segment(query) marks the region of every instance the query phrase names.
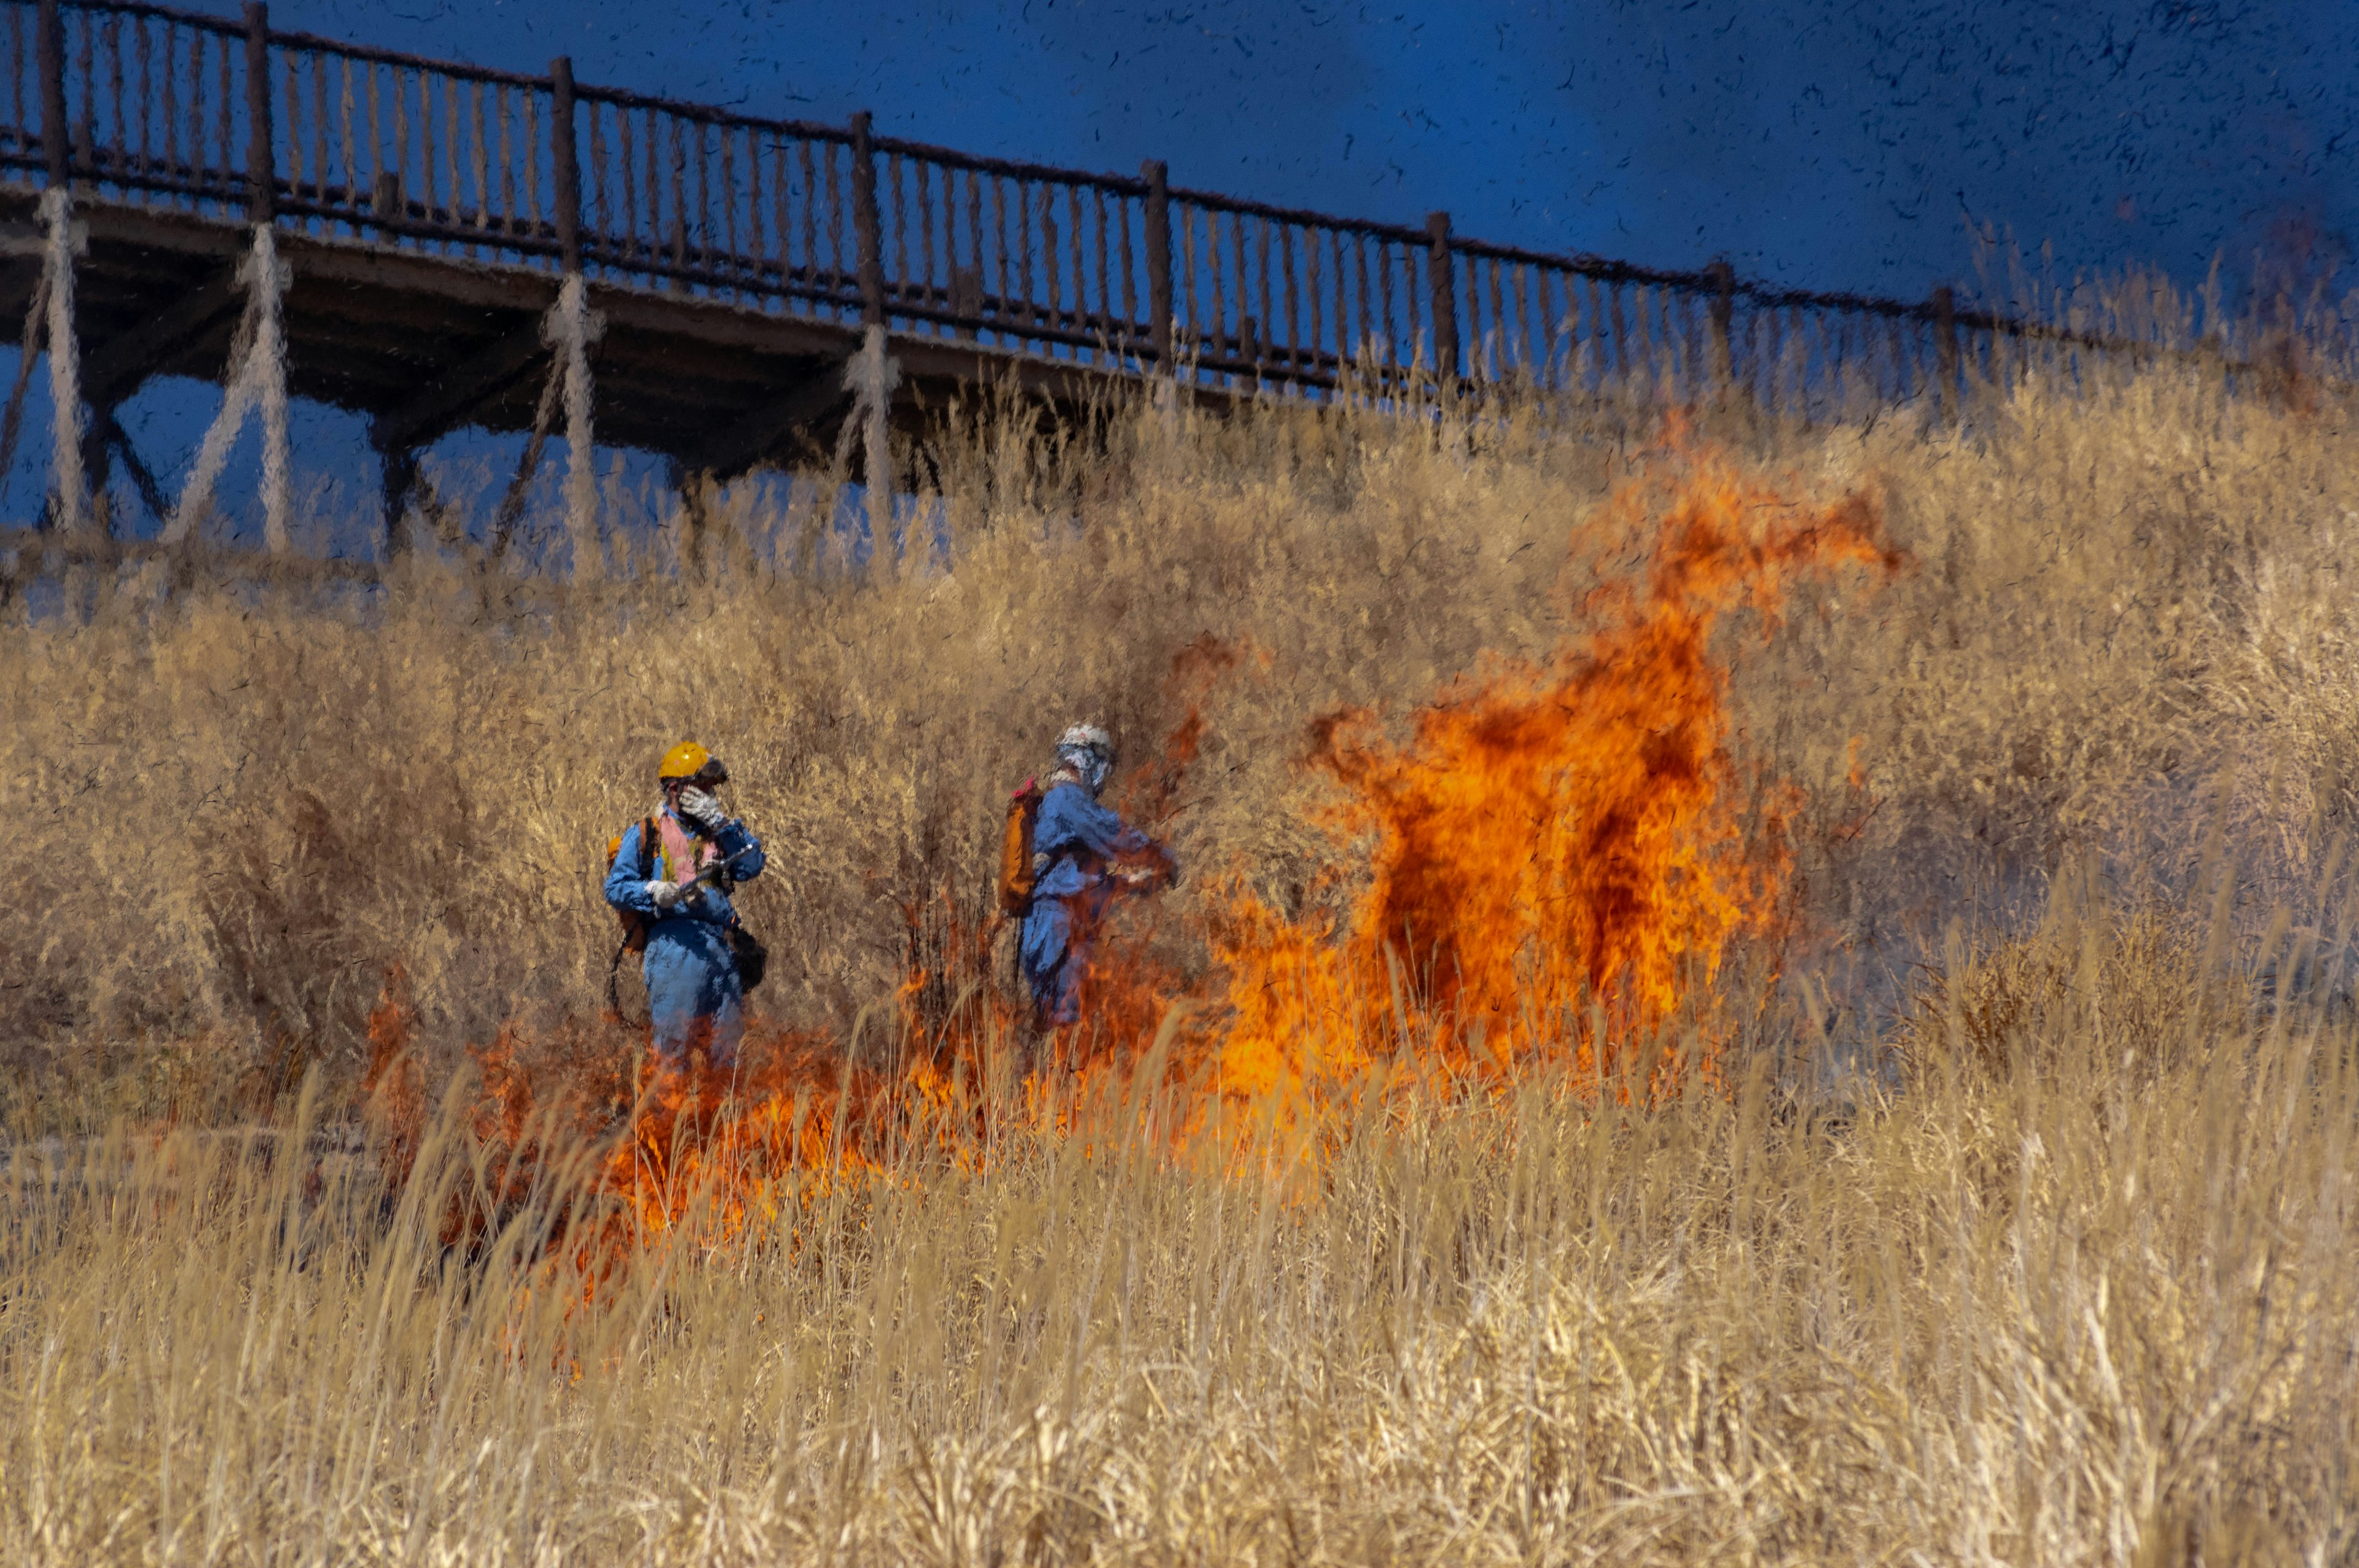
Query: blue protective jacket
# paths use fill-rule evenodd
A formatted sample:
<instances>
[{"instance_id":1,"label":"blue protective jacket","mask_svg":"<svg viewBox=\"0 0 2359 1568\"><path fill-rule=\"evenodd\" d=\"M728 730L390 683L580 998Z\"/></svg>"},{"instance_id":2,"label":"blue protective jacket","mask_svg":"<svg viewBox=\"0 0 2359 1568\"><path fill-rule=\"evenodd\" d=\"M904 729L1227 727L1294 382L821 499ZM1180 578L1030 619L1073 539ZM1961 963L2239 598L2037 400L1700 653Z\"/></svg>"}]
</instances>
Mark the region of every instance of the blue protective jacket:
<instances>
[{"instance_id":1,"label":"blue protective jacket","mask_svg":"<svg viewBox=\"0 0 2359 1568\"><path fill-rule=\"evenodd\" d=\"M659 842L647 877L638 871L644 824L633 823L625 831L603 886L609 904L652 920L643 959L654 1048L668 1063L683 1064L699 1043L706 1046L712 1065L724 1069L734 1065L744 1031L743 984L723 931L735 915L726 893L704 884L660 917L645 886L647 880L686 881L694 868L670 866ZM712 840L730 860L736 881L757 876L766 863L761 845L739 821L727 820Z\"/></svg>"},{"instance_id":2,"label":"blue protective jacket","mask_svg":"<svg viewBox=\"0 0 2359 1568\"><path fill-rule=\"evenodd\" d=\"M676 920L697 920L725 926L734 915L728 895L710 884L702 885L668 914L660 916L639 872L643 822L635 822L627 827L604 881L604 897L613 907L647 916L658 928ZM735 881L747 881L760 873L766 861L761 844L739 820L729 819L712 839L724 857L732 857L731 871ZM693 876L695 868L668 866L660 842L654 852L652 879L679 881ZM656 816L669 816L669 807L658 807Z\"/></svg>"},{"instance_id":3,"label":"blue protective jacket","mask_svg":"<svg viewBox=\"0 0 2359 1568\"><path fill-rule=\"evenodd\" d=\"M1081 979L1087 969L1093 928L1119 886L1107 881L1108 862L1115 858L1142 855L1155 849L1154 841L1102 804L1082 784L1067 779L1053 784L1042 800L1032 836L1036 864L1045 861L1022 926L1019 953L1040 1019L1047 1024L1068 1024L1078 1020Z\"/></svg>"},{"instance_id":4,"label":"blue protective jacket","mask_svg":"<svg viewBox=\"0 0 2359 1568\"><path fill-rule=\"evenodd\" d=\"M1053 784L1043 796L1032 837L1036 863L1045 856L1049 864L1035 884L1035 899L1070 897L1096 889L1103 883L1108 861L1117 857L1142 855L1154 846L1146 833L1126 824L1079 783L1065 779Z\"/></svg>"}]
</instances>

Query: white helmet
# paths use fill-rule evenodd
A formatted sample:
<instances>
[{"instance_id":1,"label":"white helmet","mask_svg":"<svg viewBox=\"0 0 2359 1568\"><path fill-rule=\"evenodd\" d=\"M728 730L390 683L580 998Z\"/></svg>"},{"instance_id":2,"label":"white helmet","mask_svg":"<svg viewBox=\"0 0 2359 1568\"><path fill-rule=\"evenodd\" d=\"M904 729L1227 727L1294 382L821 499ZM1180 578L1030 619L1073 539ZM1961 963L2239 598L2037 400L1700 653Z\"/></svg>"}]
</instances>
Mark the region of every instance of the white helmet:
<instances>
[{"instance_id":1,"label":"white helmet","mask_svg":"<svg viewBox=\"0 0 2359 1568\"><path fill-rule=\"evenodd\" d=\"M1057 741L1056 754L1060 766L1071 768L1093 795L1102 788L1110 771L1114 754L1112 737L1102 726L1077 722L1067 729Z\"/></svg>"}]
</instances>

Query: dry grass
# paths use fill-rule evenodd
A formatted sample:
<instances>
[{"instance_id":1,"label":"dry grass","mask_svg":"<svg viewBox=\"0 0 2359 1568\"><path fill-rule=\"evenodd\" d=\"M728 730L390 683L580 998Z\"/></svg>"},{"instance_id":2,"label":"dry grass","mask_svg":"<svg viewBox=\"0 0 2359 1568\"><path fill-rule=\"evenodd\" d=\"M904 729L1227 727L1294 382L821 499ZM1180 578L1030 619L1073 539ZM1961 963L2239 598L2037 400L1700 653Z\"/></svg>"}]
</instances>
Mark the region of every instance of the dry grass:
<instances>
[{"instance_id":1,"label":"dry grass","mask_svg":"<svg viewBox=\"0 0 2359 1568\"><path fill-rule=\"evenodd\" d=\"M189 1130L16 1151L0 1260L0 1556L36 1560L1219 1561L1858 1559L2317 1561L2351 1552L2355 1311L2349 1146L2359 1087L2340 983L2341 834L2359 812L2358 616L2338 577L2359 493L2341 413L2237 402L2161 370L2072 395L2035 384L1981 405L1963 434L1904 421L1707 434L1802 502L1871 491L1910 570L1798 585L1783 629L1727 628L1744 757L1798 788L1808 940L1725 1093L1599 1112L1536 1084L1358 1124L1309 1196L1112 1140L1011 1139L982 1174L912 1165L819 1193L799 1223L714 1256L654 1246L585 1308L528 1261L557 1195L526 1203L494 1243L445 1251L439 1184L474 1181L465 1139L437 1140L397 1191L365 1155L313 1162ZM8 1120L20 1136L238 1117L349 1119L367 1008L401 964L440 1078L506 1022L592 1036L611 925L593 888L603 838L644 807L647 763L684 732L724 752L776 868L745 900L779 959L762 1004L798 1024L873 1019L905 970L910 906L979 900L1004 792L1071 716L1105 714L1143 761L1193 704L1208 729L1164 825L1191 867L1235 866L1281 908L1334 894L1299 756L1311 720L1349 704L1403 709L1488 655L1539 653L1582 626L1582 590L1623 568L1583 526L1615 484L1688 461L1598 413L1526 409L1423 429L1361 414L1268 410L1223 425L1120 419L1104 452L1055 451L987 421L934 455L956 563L834 564L812 518L718 499L738 537L776 534L810 570L666 579L528 614L486 614L483 585L424 564L380 605L337 614L230 590L0 627L1 812L33 831L0 952ZM1197 965L1192 879L1157 914L1167 961ZM1246 655L1200 678L1209 645Z\"/></svg>"}]
</instances>

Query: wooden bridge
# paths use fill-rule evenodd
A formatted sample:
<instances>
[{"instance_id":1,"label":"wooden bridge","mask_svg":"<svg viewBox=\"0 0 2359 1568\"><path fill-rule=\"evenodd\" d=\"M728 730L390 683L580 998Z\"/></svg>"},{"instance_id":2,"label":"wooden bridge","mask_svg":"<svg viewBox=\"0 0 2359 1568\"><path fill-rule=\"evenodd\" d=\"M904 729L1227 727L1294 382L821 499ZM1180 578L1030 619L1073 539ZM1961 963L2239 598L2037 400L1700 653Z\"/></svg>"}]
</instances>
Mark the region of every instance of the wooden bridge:
<instances>
[{"instance_id":1,"label":"wooden bridge","mask_svg":"<svg viewBox=\"0 0 2359 1568\"><path fill-rule=\"evenodd\" d=\"M121 431L114 409L156 374L229 381L255 324L248 257L266 229L287 276L277 304L285 392L366 415L386 468L390 521L411 491L418 450L459 426L549 434L559 403L601 442L648 449L717 478L823 458L859 403L845 372L860 351L889 352L893 373L870 387L898 418L984 379L1070 399L1104 378L1163 377L1202 395L1328 396L1343 384L1510 384L1669 397L1735 391L1767 408L1940 397L2039 353L2157 352L2157 345L1957 308L1946 288L1916 302L1782 289L1738 279L1725 265L1685 273L1467 240L1442 212L1414 228L1297 211L1171 185L1160 162L1130 178L1010 162L875 135L864 113L842 127L751 116L577 82L563 58L540 77L441 62L271 28L261 3L235 20L109 0L0 0L0 308L27 312L29 351L63 241L42 216L71 211L71 308L46 336L77 355L82 469L101 481L119 454L159 517L173 507ZM561 388L567 343L554 310L565 279L581 278L596 321L576 346L588 380Z\"/></svg>"}]
</instances>

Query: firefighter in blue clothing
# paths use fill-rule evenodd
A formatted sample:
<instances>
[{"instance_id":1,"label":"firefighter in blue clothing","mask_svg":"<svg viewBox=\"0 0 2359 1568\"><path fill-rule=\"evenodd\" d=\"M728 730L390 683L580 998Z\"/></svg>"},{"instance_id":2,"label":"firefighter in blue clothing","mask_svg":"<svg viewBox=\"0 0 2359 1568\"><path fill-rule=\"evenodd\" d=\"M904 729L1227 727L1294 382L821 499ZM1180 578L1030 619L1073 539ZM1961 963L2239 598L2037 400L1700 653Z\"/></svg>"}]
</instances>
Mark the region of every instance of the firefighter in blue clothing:
<instances>
[{"instance_id":1,"label":"firefighter in blue clothing","mask_svg":"<svg viewBox=\"0 0 2359 1568\"><path fill-rule=\"evenodd\" d=\"M1093 935L1108 904L1120 893L1141 892L1169 881L1178 869L1169 851L1098 801L1114 760L1108 732L1095 725L1075 724L1058 741L1056 770L1048 780L1032 832L1035 882L1022 925L1019 957L1040 1026L1046 1029L1078 1022L1081 982L1087 970Z\"/></svg>"},{"instance_id":2,"label":"firefighter in blue clothing","mask_svg":"<svg viewBox=\"0 0 2359 1568\"><path fill-rule=\"evenodd\" d=\"M644 965L654 1049L668 1065L685 1066L696 1046L703 1046L713 1068L733 1067L744 1032L744 989L738 953L745 939L732 940L736 918L727 890L759 874L766 863L762 846L742 823L727 816L712 791L728 778L726 768L692 741L666 752L658 771L663 803L647 820L630 825L617 843L604 883L604 897L618 911L646 922ZM642 843L652 826L655 843Z\"/></svg>"}]
</instances>

